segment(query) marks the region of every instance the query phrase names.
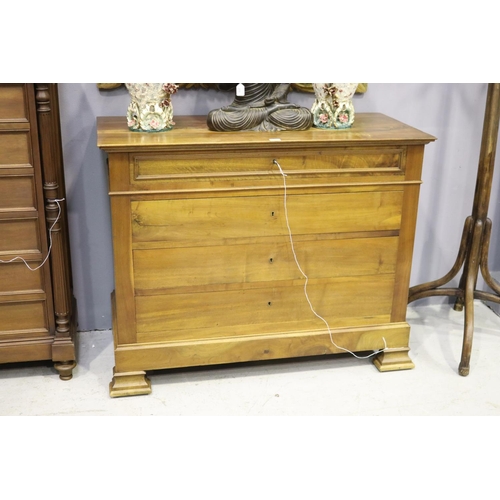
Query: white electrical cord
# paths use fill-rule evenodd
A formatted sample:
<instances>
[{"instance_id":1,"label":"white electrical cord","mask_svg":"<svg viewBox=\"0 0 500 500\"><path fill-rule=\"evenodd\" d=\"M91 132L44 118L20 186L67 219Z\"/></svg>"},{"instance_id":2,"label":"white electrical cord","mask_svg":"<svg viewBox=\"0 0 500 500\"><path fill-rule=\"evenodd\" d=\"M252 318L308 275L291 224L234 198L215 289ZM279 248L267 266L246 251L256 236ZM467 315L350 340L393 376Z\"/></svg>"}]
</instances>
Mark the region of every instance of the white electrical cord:
<instances>
[{"instance_id":1,"label":"white electrical cord","mask_svg":"<svg viewBox=\"0 0 500 500\"><path fill-rule=\"evenodd\" d=\"M287 176L282 169L278 161L274 159L273 162L278 168L283 178L284 190L284 209L286 222L288 230L291 247L295 262L300 272L305 279L304 288L304 294L312 312L315 316L324 322L328 330L331 342L335 347L349 353L359 359L365 359L373 356L385 351L387 348L386 340L383 336L384 348L376 351L366 356L359 356L347 349L338 345L334 342L331 330L329 325L325 318L324 318L316 312L311 302L307 291L307 287L309 279L300 266L295 250L292 234L289 222L287 204L287 189L286 178Z\"/></svg>"},{"instance_id":2,"label":"white electrical cord","mask_svg":"<svg viewBox=\"0 0 500 500\"><path fill-rule=\"evenodd\" d=\"M47 254L44 260L35 268L31 268L27 261L23 257L17 256L8 261L0 260L0 263L11 263L17 260L21 260L27 267L30 271L35 271L41 268L45 263L48 259L52 248L52 233L53 229L59 220L61 215L61 207L59 202L65 201L65 197L61 199L55 199L50 201L55 201L58 207L58 214L55 220L51 226L49 230L49 246Z\"/></svg>"}]
</instances>

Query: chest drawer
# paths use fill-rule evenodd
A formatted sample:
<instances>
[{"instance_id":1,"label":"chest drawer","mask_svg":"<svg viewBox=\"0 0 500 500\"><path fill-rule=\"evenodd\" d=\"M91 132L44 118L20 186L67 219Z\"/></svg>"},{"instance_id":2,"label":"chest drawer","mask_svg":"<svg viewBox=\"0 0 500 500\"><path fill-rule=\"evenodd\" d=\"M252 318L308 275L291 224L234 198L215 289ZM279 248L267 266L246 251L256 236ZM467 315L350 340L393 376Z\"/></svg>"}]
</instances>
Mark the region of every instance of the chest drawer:
<instances>
[{"instance_id":1,"label":"chest drawer","mask_svg":"<svg viewBox=\"0 0 500 500\"><path fill-rule=\"evenodd\" d=\"M286 165L288 171L295 172L317 172L324 171L351 172L357 170L363 170L395 171L404 169L404 148L374 148L358 149L338 148L334 150L317 150L302 156L288 155L282 151L270 152L264 157L260 155L251 156L239 155L232 157L221 157L217 155L191 155L187 157L183 155L173 155L169 158L153 154L147 155L131 155L130 160L133 180L154 180L196 177L200 178L213 175L226 176L256 175L261 174L266 175L277 168L273 163L273 158Z\"/></svg>"},{"instance_id":2,"label":"chest drawer","mask_svg":"<svg viewBox=\"0 0 500 500\"><path fill-rule=\"evenodd\" d=\"M125 171L111 171L111 191L182 190L244 189L252 186L261 189L266 187L279 188L282 184L279 168L274 162L276 159L287 174L289 185L312 185L322 179L326 182L343 184L351 182L371 183L375 180L385 182L394 182L404 178L406 165L406 148L380 148L374 147L365 150L348 148L316 149L305 155L298 155L283 148L275 151L271 150L264 155L234 152L224 157L219 153L209 154L192 153L188 155L172 153L170 156L150 154L129 154L129 174Z\"/></svg>"},{"instance_id":3,"label":"chest drawer","mask_svg":"<svg viewBox=\"0 0 500 500\"><path fill-rule=\"evenodd\" d=\"M133 258L134 280L136 294L162 293L169 290L200 289L208 290L216 289L222 285L226 288L240 288L261 282L279 281L290 282L301 280L302 276L296 265L289 239L284 237L279 239L255 244L223 245L204 247L160 248L134 250ZM314 240L297 238L294 242L295 253L303 271L312 279L317 279L354 276L373 276L381 274L391 274L395 272L398 242L398 236L383 237Z\"/></svg>"},{"instance_id":4,"label":"chest drawer","mask_svg":"<svg viewBox=\"0 0 500 500\"><path fill-rule=\"evenodd\" d=\"M175 341L191 339L208 339L305 330L321 330L326 326L311 311L305 298L303 281L294 285L271 283L259 287L240 290L224 290L190 293L181 293L136 297L136 318L139 342L153 342L161 340ZM308 286L308 294L317 312L327 320L332 328L388 323L390 319L394 276L384 275L375 280L368 277L340 278L328 280L311 280Z\"/></svg>"},{"instance_id":5,"label":"chest drawer","mask_svg":"<svg viewBox=\"0 0 500 500\"><path fill-rule=\"evenodd\" d=\"M283 196L195 198L186 199L131 201L132 218L132 235L134 243L159 241L175 246L191 246L192 244L211 245L234 239L264 237L272 237L288 235ZM293 235L320 234L389 230L397 230L400 226L403 191L376 191L370 192L306 195L296 195L287 197L287 211Z\"/></svg>"}]
</instances>

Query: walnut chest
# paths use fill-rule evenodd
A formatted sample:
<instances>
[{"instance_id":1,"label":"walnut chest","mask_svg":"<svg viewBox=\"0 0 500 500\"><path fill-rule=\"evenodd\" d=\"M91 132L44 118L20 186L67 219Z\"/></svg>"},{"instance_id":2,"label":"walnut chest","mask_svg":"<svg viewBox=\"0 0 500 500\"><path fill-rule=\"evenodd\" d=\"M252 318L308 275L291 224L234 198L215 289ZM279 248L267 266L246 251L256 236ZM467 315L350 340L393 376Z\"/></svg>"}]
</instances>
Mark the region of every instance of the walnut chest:
<instances>
[{"instance_id":1,"label":"walnut chest","mask_svg":"<svg viewBox=\"0 0 500 500\"><path fill-rule=\"evenodd\" d=\"M114 397L149 393L151 389L146 370L339 353L383 350L373 360L380 371L407 369L414 366L408 355L409 333L406 310L424 148L434 137L380 114L358 114L352 129L331 131L316 129L297 132L245 132L221 133L208 131L203 117L176 117L175 129L162 133L129 132L124 117L98 117L98 144L108 155L116 288L112 296L115 367L109 394Z\"/></svg>"}]
</instances>

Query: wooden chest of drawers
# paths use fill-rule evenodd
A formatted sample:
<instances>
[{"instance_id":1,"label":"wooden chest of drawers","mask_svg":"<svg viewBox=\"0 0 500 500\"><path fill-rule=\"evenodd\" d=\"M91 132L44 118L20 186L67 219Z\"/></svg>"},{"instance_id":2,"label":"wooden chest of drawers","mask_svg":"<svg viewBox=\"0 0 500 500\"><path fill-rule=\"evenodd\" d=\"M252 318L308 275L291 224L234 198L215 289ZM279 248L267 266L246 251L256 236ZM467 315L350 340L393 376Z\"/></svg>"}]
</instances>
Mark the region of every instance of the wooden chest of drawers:
<instances>
[{"instance_id":1,"label":"wooden chest of drawers","mask_svg":"<svg viewBox=\"0 0 500 500\"><path fill-rule=\"evenodd\" d=\"M170 132L154 134L128 132L124 117L98 117L98 146L108 153L115 268L114 316L115 368L110 390L111 397L150 393L151 389L146 370L338 353L345 349L355 352L385 349L374 361L381 372L414 367L408 355L409 327L405 318L424 145L435 138L380 114L358 114L353 129L339 131L263 132L216 133L207 130L204 117L176 117L176 127Z\"/></svg>"},{"instance_id":2,"label":"wooden chest of drawers","mask_svg":"<svg viewBox=\"0 0 500 500\"><path fill-rule=\"evenodd\" d=\"M75 365L75 350L76 310L73 299L66 212L65 193L57 88L56 84L20 84L0 84L0 363L22 362L40 360L53 360L62 379L70 379ZM48 257L50 242L47 231L52 227L52 244L50 257ZM24 259L34 271L29 270L20 258Z\"/></svg>"}]
</instances>

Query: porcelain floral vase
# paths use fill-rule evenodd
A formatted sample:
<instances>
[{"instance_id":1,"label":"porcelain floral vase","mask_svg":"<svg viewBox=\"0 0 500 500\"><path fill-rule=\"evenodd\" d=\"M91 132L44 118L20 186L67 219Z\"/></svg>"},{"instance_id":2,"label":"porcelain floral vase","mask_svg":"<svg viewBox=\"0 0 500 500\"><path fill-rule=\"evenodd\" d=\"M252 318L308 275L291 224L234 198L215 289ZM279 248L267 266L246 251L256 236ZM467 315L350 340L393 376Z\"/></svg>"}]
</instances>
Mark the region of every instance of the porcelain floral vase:
<instances>
[{"instance_id":1,"label":"porcelain floral vase","mask_svg":"<svg viewBox=\"0 0 500 500\"><path fill-rule=\"evenodd\" d=\"M358 83L312 83L315 94L315 100L311 109L313 117L313 126L325 129L343 129L351 127L354 121L355 114L352 99L356 91Z\"/></svg>"},{"instance_id":2,"label":"porcelain floral vase","mask_svg":"<svg viewBox=\"0 0 500 500\"><path fill-rule=\"evenodd\" d=\"M125 85L130 95L131 99L127 112L127 124L130 130L135 131L158 132L169 130L175 125L173 118L173 109L171 101L171 95L177 92L178 86L174 83L126 83Z\"/></svg>"}]
</instances>

